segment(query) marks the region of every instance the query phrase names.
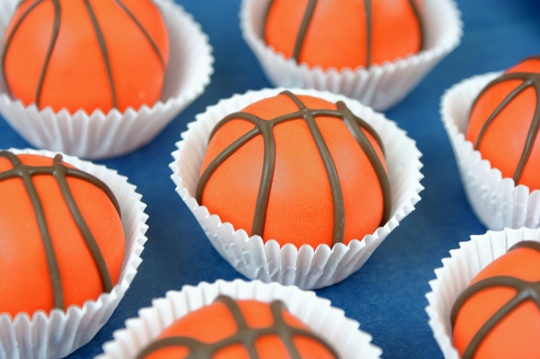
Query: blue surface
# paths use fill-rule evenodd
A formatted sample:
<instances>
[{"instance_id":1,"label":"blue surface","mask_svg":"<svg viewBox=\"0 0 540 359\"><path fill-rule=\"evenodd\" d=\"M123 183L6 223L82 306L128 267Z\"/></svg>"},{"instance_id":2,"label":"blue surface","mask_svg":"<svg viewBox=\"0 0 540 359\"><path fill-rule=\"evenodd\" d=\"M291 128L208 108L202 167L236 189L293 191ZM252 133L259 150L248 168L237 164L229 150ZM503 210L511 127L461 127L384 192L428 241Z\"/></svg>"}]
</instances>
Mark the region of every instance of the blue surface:
<instances>
[{"instance_id":1,"label":"blue surface","mask_svg":"<svg viewBox=\"0 0 540 359\"><path fill-rule=\"evenodd\" d=\"M443 358L427 323L425 292L429 291L428 281L434 278L434 269L441 266L441 259L448 256L448 252L471 235L484 233L485 229L476 219L466 201L451 148L439 116L439 100L444 91L453 84L472 75L505 69L527 56L540 52L540 3L536 0L462 0L458 2L465 28L461 45L435 68L404 101L385 114L414 138L423 156L424 190L416 210L395 229L360 270L339 284L317 291L318 295L330 299L334 306L342 308L347 316L360 322L361 328L373 335L373 343L382 348L384 358ZM149 215L148 241L142 254L143 262L129 290L110 320L91 342L73 354L70 358L89 358L101 353L103 344L112 339L113 331L123 327L126 319L136 316L139 309L151 305L152 298L163 297L166 291L202 281L229 280L242 277L217 254L191 214L174 190L168 165L172 161L171 153L188 123L208 106L234 94L270 86L254 56L242 39L239 24L239 0L175 0L191 13L209 36L215 58L215 73L205 93L182 113L150 144L131 154L113 160L97 161L126 175L142 195ZM0 121L0 148L29 147L4 121Z\"/></svg>"}]
</instances>

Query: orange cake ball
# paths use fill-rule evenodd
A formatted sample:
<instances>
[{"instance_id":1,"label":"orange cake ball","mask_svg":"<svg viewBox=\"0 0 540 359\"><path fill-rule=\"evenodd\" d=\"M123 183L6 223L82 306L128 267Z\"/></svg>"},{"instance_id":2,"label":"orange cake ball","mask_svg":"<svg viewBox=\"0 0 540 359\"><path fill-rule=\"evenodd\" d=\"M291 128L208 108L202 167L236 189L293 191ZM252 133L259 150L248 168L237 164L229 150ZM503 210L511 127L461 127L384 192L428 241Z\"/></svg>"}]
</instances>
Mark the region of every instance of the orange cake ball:
<instances>
[{"instance_id":1,"label":"orange cake ball","mask_svg":"<svg viewBox=\"0 0 540 359\"><path fill-rule=\"evenodd\" d=\"M65 309L71 305L82 306L85 301L97 299L102 292L109 292L118 281L124 256L125 242L118 204L111 191L103 182L91 175L62 162L62 156L57 155L54 159L39 155L17 155L7 151L0 151L0 235L2 247L0 251L0 313L9 313L13 317L22 312L32 315L37 310L48 312L54 308Z\"/></svg>"},{"instance_id":2,"label":"orange cake ball","mask_svg":"<svg viewBox=\"0 0 540 359\"><path fill-rule=\"evenodd\" d=\"M222 222L231 222L236 229L244 229L251 235L259 235L265 240L274 239L282 245L291 243L298 248L304 244L316 247L320 244L333 245L341 242L347 244L353 239L362 239L388 220L391 209L389 181L380 138L370 125L352 113L343 102L332 103L312 96L298 95L285 91L279 95L256 102L239 112L228 115L214 127L202 165L196 195L198 202L207 207L210 213L219 215Z\"/></svg>"},{"instance_id":3,"label":"orange cake ball","mask_svg":"<svg viewBox=\"0 0 540 359\"><path fill-rule=\"evenodd\" d=\"M492 262L475 277L468 287L458 298L452 310L451 319L453 330L453 342L463 359L475 359L540 358L540 347L538 340L540 333L540 243L532 241L524 241L513 246L506 254Z\"/></svg>"},{"instance_id":4,"label":"orange cake ball","mask_svg":"<svg viewBox=\"0 0 540 359\"><path fill-rule=\"evenodd\" d=\"M212 304L192 312L175 322L160 335L158 339L142 350L137 357L138 359L197 358L230 359L274 359L278 358L315 359L337 359L339 356L333 348L298 319L289 313L282 302L278 301L267 303L254 300L240 300L236 301L229 297L221 295Z\"/></svg>"},{"instance_id":5,"label":"orange cake ball","mask_svg":"<svg viewBox=\"0 0 540 359\"><path fill-rule=\"evenodd\" d=\"M338 0L300 0L296 1L284 0L271 0L268 6L263 32L266 43L288 58L293 58L299 63L305 63L310 66L319 66L325 69L332 68L340 69L345 68L369 67L374 64L379 64L417 53L424 48L424 30L423 7L420 0Z\"/></svg>"},{"instance_id":6,"label":"orange cake ball","mask_svg":"<svg viewBox=\"0 0 540 359\"><path fill-rule=\"evenodd\" d=\"M3 44L2 67L8 90L14 98L21 100L25 105L34 104L41 109L50 105L55 112L65 107L72 113L80 109L90 113L97 109L107 112L114 108L123 111L129 106L137 110L144 104L151 107L161 96L169 50L168 36L166 26L156 5L150 0L22 0L19 5L7 29Z\"/></svg>"},{"instance_id":7,"label":"orange cake ball","mask_svg":"<svg viewBox=\"0 0 540 359\"><path fill-rule=\"evenodd\" d=\"M526 59L508 70L502 75L491 82L483 89L476 99L471 109L466 137L482 155L484 159L490 161L492 167L499 169L504 177L513 178L516 184L522 184L528 186L531 190L540 189L540 145L538 133L540 125L540 56L535 56Z\"/></svg>"}]
</instances>

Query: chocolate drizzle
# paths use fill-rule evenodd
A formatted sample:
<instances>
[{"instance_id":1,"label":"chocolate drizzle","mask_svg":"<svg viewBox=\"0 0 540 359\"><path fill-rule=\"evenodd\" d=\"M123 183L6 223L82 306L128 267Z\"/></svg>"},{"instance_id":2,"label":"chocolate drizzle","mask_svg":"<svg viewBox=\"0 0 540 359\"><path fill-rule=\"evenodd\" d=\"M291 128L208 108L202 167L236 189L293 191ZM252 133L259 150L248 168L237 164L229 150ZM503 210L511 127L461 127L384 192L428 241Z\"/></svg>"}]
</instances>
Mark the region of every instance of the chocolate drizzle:
<instances>
[{"instance_id":1,"label":"chocolate drizzle","mask_svg":"<svg viewBox=\"0 0 540 359\"><path fill-rule=\"evenodd\" d=\"M189 337L183 336L177 336L160 339L152 343L145 348L137 355L136 359L143 359L147 356L161 349L168 347L184 347L188 349L190 353L185 358L196 359L194 358L202 359L211 358L220 350L232 345L241 345L245 348L249 355L250 359L258 359L260 357L256 349L256 340L264 336L273 335L278 337L285 347L291 359L302 359L293 341L295 337L309 338L322 346L336 359L340 357L335 350L318 336L308 330L291 326L285 322L282 313L286 309L284 304L280 301L274 301L270 303L270 308L274 322L271 326L259 328L253 328L249 326L237 302L225 295L221 295L216 298L215 302L219 302L225 305L236 323L237 331L231 336L223 339L214 343L205 343Z\"/></svg>"},{"instance_id":2,"label":"chocolate drizzle","mask_svg":"<svg viewBox=\"0 0 540 359\"><path fill-rule=\"evenodd\" d=\"M292 58L298 63L300 62L300 58L303 46L304 46L306 34L309 29L318 0L309 0L306 7L298 33L296 37L292 54ZM372 65L373 31L372 0L363 0L365 16L366 40L366 52L365 67L369 67ZM420 43L419 50L423 50L425 45L425 28L423 16L418 5L415 0L407 0L410 5L418 24L420 35ZM268 20L271 8L275 0L270 0L266 10L263 25L263 38L267 38L265 34Z\"/></svg>"},{"instance_id":3,"label":"chocolate drizzle","mask_svg":"<svg viewBox=\"0 0 540 359\"><path fill-rule=\"evenodd\" d=\"M524 301L533 301L540 309L540 282L531 282L522 280L518 278L506 276L494 276L480 281L468 287L457 299L451 311L451 322L452 328L454 328L459 312L468 300L478 293L485 290L496 287L502 287L511 288L517 291L515 295L486 321L470 341L462 356L463 359L472 359L485 338L506 316L521 305ZM522 241L511 247L509 251L519 248L529 248L534 250L540 252L540 243L533 241Z\"/></svg>"},{"instance_id":4,"label":"chocolate drizzle","mask_svg":"<svg viewBox=\"0 0 540 359\"><path fill-rule=\"evenodd\" d=\"M58 153L54 158L52 166L30 166L23 164L16 155L8 151L0 151L0 158L6 158L14 167L0 173L0 181L16 178L20 178L23 182L35 211L35 217L40 231L49 270L54 299L54 308L64 309L64 298L60 274L56 257L45 216L45 212L42 203L32 179L35 175L51 175L56 179L59 187L74 220L93 258L99 273L104 292L110 292L112 288L112 281L107 265L99 248L74 199L67 180L68 177L81 179L97 187L107 195L120 215L119 205L111 190L98 178L77 169L66 167L62 162L62 156Z\"/></svg>"},{"instance_id":5,"label":"chocolate drizzle","mask_svg":"<svg viewBox=\"0 0 540 359\"><path fill-rule=\"evenodd\" d=\"M489 128L493 123L497 117L512 101L524 91L529 88L533 88L536 95L536 106L532 121L530 126L520 158L513 175L513 181L518 184L521 177L532 152L540 127L540 73L513 72L515 73L506 73L492 81L482 90L475 100L471 108L471 113L483 94L498 84L514 80L520 80L523 82L509 93L504 99L490 115L483 125L473 147L478 150ZM528 58L540 61L540 56L536 56Z\"/></svg>"},{"instance_id":6,"label":"chocolate drizzle","mask_svg":"<svg viewBox=\"0 0 540 359\"><path fill-rule=\"evenodd\" d=\"M5 80L8 93L12 93L6 75L6 59L9 48L17 31L28 15L42 3L52 2L54 9L54 17L50 39L45 57L36 88L35 97L34 101L38 108L42 108L40 103L43 90L43 86L46 76L51 57L57 42L61 23L62 12L60 0L36 0L22 13L13 25L12 30L6 37L1 56L1 64L3 76ZM106 40L93 8L89 0L77 0L83 2L94 30L99 47L102 59L105 66L108 81L111 93L111 97L112 107L117 108L117 91L112 71L112 67L108 50ZM121 0L110 0L115 2L119 7L137 27L141 32L150 45L158 60L163 68L165 67L165 61L163 56L157 45L148 32L141 23ZM21 0L16 7L20 7L26 0Z\"/></svg>"},{"instance_id":7,"label":"chocolate drizzle","mask_svg":"<svg viewBox=\"0 0 540 359\"><path fill-rule=\"evenodd\" d=\"M252 123L255 127L236 140L212 160L199 179L196 190L196 200L202 204L202 198L206 185L217 168L245 144L258 135L262 135L264 143L264 150L263 167L251 231L251 235L263 235L267 209L275 166L276 152L273 128L278 125L289 121L303 119L306 123L323 162L330 185L332 195L334 224L332 243L336 244L344 241L345 219L343 195L336 167L329 150L317 124L314 118L323 116L341 119L347 124L359 145L367 156L377 176L383 195L383 213L381 225L385 223L390 218L391 210L391 199L389 178L382 163L364 131L368 132L375 140L381 149L383 149L382 141L373 128L366 122L353 114L342 101L336 102L337 110L327 109L308 109L297 96L288 91L284 91L280 94L287 96L295 103L299 110L295 112L282 115L270 120L265 120L249 113L241 112L232 113L221 120L214 128L210 136L210 140L220 128L227 123L234 120L246 121Z\"/></svg>"}]
</instances>

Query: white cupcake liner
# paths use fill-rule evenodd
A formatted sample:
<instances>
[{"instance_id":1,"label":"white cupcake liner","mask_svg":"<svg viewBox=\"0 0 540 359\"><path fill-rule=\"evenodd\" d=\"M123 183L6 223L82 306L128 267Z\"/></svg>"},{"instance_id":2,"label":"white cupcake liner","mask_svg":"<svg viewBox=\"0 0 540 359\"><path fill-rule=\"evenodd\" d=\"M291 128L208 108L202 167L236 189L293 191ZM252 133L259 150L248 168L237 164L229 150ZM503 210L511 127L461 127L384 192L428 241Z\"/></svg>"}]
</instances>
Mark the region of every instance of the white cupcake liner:
<instances>
[{"instance_id":1,"label":"white cupcake liner","mask_svg":"<svg viewBox=\"0 0 540 359\"><path fill-rule=\"evenodd\" d=\"M213 72L213 63L212 50L207 37L190 15L172 1L156 0L167 25L170 42L170 56L161 100L151 107L144 105L137 110L130 107L122 113L115 109L105 113L97 109L89 115L82 109L72 114L65 109L55 112L49 107L40 110L33 104L26 106L6 93L5 81L0 74L0 112L6 120L27 142L36 147L61 152L80 157L93 159L114 157L128 153L146 144L159 134L168 123L201 94L210 82L210 77ZM16 0L3 0L0 9L0 39L4 36L5 29L11 16Z\"/></svg>"},{"instance_id":2,"label":"white cupcake liner","mask_svg":"<svg viewBox=\"0 0 540 359\"><path fill-rule=\"evenodd\" d=\"M269 0L242 0L241 25L244 38L255 54L271 83L277 86L311 88L339 93L358 100L378 111L384 111L400 102L440 60L459 45L462 34L462 25L459 12L453 0L423 0L426 15L426 49L417 54L379 65L375 65L368 68L345 69L341 70L331 69L325 70L317 66L311 67L305 64L297 64L294 60L285 58L283 54L276 52L262 40L262 32L265 10Z\"/></svg>"},{"instance_id":3,"label":"white cupcake liner","mask_svg":"<svg viewBox=\"0 0 540 359\"><path fill-rule=\"evenodd\" d=\"M148 217L144 212L145 205L141 200L141 195L135 192L135 187L128 182L126 177L120 175L115 171L65 154L62 159L82 170L92 174L106 183L116 196L121 208L121 213L126 242L125 258L119 280L110 293L105 293L99 296L97 300L87 300L82 307L71 305L66 311L54 309L48 314L43 311L37 311L31 317L26 313L20 313L13 318L8 314L0 314L0 357L5 359L32 358L56 358L65 357L88 342L108 320L130 285L142 260L140 256L147 238L145 234L147 228L146 221ZM26 153L37 154L53 157L57 152L9 149L16 154Z\"/></svg>"},{"instance_id":4,"label":"white cupcake liner","mask_svg":"<svg viewBox=\"0 0 540 359\"><path fill-rule=\"evenodd\" d=\"M516 186L512 178L503 178L501 173L497 168L492 168L490 162L481 158L481 153L473 148L473 144L465 139L470 109L474 100L486 84L502 73L490 73L467 79L455 85L445 92L441 101L441 116L452 145L465 191L469 202L478 219L489 229L500 230L506 227L513 228L525 227L534 228L540 226L540 191L531 191L527 186L521 185Z\"/></svg>"},{"instance_id":5,"label":"white cupcake liner","mask_svg":"<svg viewBox=\"0 0 540 359\"><path fill-rule=\"evenodd\" d=\"M333 102L340 100L344 101L354 114L361 117L373 126L382 138L385 148L392 195L392 212L390 220L372 234L367 235L361 240L353 240L347 245L340 243L331 248L327 245L320 245L316 248L304 244L299 250L293 244L286 244L282 248L276 240L268 240L265 244L260 236L248 236L245 230L235 228L228 222L222 223L218 215L210 214L206 207L199 204L194 197L200 169L207 145L209 134L216 123L226 115L241 109L258 100L276 95L285 89L266 89L258 91L250 91L243 95L236 95L229 99L220 101L217 105L208 108L206 112L198 115L196 120L188 125L188 130L182 134L182 140L177 143L178 150L173 153L174 160L170 165L173 172L172 178L176 185L176 190L197 219L214 247L237 271L252 279L258 279L265 282L274 281L284 284L293 284L306 289L320 288L339 282L360 268L378 246L403 218L413 211L415 205L420 199L419 193L423 188L420 181L423 176L420 171L422 165L419 159L421 155L412 139L393 122L356 101L343 96L321 91L301 89L291 89L292 92L320 97Z\"/></svg>"},{"instance_id":6,"label":"white cupcake liner","mask_svg":"<svg viewBox=\"0 0 540 359\"><path fill-rule=\"evenodd\" d=\"M529 229L524 227L517 229L505 229L501 231L489 231L483 235L472 236L469 241L460 243L460 248L450 251L451 258L442 259L443 267L435 270L436 279L429 282L432 291L426 294L429 305L425 308L429 318L429 325L440 348L446 359L460 359L459 354L452 344L452 331L450 321L450 314L455 301L460 294L465 290L472 279L484 268L494 260L507 252L510 247L519 242L526 240L540 241L540 229Z\"/></svg>"},{"instance_id":7,"label":"white cupcake liner","mask_svg":"<svg viewBox=\"0 0 540 359\"><path fill-rule=\"evenodd\" d=\"M238 300L253 299L265 302L276 300L283 301L289 312L298 318L315 332L330 343L343 359L356 358L364 358L368 359L379 358L381 354L381 349L371 344L371 336L359 329L359 323L346 317L342 310L331 306L330 301L316 296L314 292L303 291L296 287L292 286L285 287L276 283L266 284L259 281L247 282L240 280L229 282L219 280L211 284L203 282L196 286L184 286L181 291L168 291L166 297L153 300L153 306L139 310L139 318L126 320L126 329L117 330L113 335L116 340L106 343L103 347L105 352L95 359L132 358L176 320L195 310L212 303L218 295L224 294Z\"/></svg>"}]
</instances>

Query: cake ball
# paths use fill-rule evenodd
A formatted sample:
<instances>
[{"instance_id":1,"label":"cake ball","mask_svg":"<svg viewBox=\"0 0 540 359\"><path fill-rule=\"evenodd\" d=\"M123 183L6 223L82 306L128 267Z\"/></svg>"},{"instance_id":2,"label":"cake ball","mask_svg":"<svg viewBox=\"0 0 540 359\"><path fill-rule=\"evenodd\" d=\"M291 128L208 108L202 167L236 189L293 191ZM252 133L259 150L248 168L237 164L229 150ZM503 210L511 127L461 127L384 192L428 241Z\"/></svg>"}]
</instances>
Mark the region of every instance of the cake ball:
<instances>
[{"instance_id":1,"label":"cake ball","mask_svg":"<svg viewBox=\"0 0 540 359\"><path fill-rule=\"evenodd\" d=\"M466 134L466 139L474 144L474 148L480 152L483 158L488 160L494 168L499 169L504 177L512 178L516 184L522 184L528 186L531 190L540 189L540 141L537 141L540 124L540 56L532 56L512 67L486 85L475 99L470 112L468 128Z\"/></svg>"},{"instance_id":2,"label":"cake ball","mask_svg":"<svg viewBox=\"0 0 540 359\"><path fill-rule=\"evenodd\" d=\"M16 154L9 151L0 151L0 197L2 201L0 208L0 223L2 242L2 250L0 256L0 314L8 313L14 318L20 313L31 315L37 311L49 312L54 309L66 310L70 305L81 306L88 300L96 300L101 294L110 292L119 279L126 246L118 201L109 187L96 177L62 161L62 155L57 155L53 158L36 154Z\"/></svg>"},{"instance_id":3,"label":"cake ball","mask_svg":"<svg viewBox=\"0 0 540 359\"><path fill-rule=\"evenodd\" d=\"M301 290L294 286L284 286L276 283L236 280L230 282L218 280L213 283L202 282L194 286L186 285L179 291L168 291L165 297L153 300L152 306L138 310L138 317L126 321L126 327L115 331L113 340L103 345L104 353L95 359L208 358L260 359L281 358L340 358L344 359L357 358L373 359L380 358L381 350L371 343L371 336L359 329L359 323L344 316L343 310L332 306L329 300L317 296L314 292Z\"/></svg>"},{"instance_id":4,"label":"cake ball","mask_svg":"<svg viewBox=\"0 0 540 359\"><path fill-rule=\"evenodd\" d=\"M454 345L463 359L473 358L477 359L518 358L540 358L540 347L537 340L540 335L540 268L538 264L540 260L540 243L533 241L522 241L511 247L507 253L492 262L481 271L471 282L467 288L457 299L452 309L451 318Z\"/></svg>"},{"instance_id":5,"label":"cake ball","mask_svg":"<svg viewBox=\"0 0 540 359\"><path fill-rule=\"evenodd\" d=\"M123 111L130 107L137 110L143 105L152 106L161 96L169 54L169 42L167 28L158 8L151 0L102 0L98 1L76 0L35 1L25 0L20 2L5 33L1 64L8 91L25 105L34 104L40 109L50 106L55 111L65 108L72 113L82 109L89 113L99 109L105 113L114 108Z\"/></svg>"},{"instance_id":6,"label":"cake ball","mask_svg":"<svg viewBox=\"0 0 540 359\"><path fill-rule=\"evenodd\" d=\"M27 149L0 150L0 221L2 249L0 254L0 351L2 358L64 358L90 341L108 320L128 289L137 272L146 240L147 216L144 212L145 205L127 178L104 166L55 152Z\"/></svg>"},{"instance_id":7,"label":"cake ball","mask_svg":"<svg viewBox=\"0 0 540 359\"><path fill-rule=\"evenodd\" d=\"M209 358L218 357L222 359L277 358L283 358L287 357L298 358L338 359L338 355L331 345L313 332L301 321L289 313L283 302L276 300L269 303L255 300L237 300L225 295L220 295L215 299L214 303L192 312L176 321L159 335L157 339L147 346L137 355L136 359L173 359L199 357Z\"/></svg>"},{"instance_id":8,"label":"cake ball","mask_svg":"<svg viewBox=\"0 0 540 359\"><path fill-rule=\"evenodd\" d=\"M177 192L198 221L212 245L237 271L249 278L295 285L304 289L320 288L339 282L358 270L399 223L413 211L422 190L420 153L412 139L392 121L359 102L341 95L316 90L275 88L250 91L224 99L197 116L177 143L170 166Z\"/></svg>"},{"instance_id":9,"label":"cake ball","mask_svg":"<svg viewBox=\"0 0 540 359\"><path fill-rule=\"evenodd\" d=\"M225 116L213 129L201 168L195 198L212 213L218 215L222 221L230 222L236 229L244 229L250 235L259 235L265 240L273 239L281 245L292 244L298 248L305 244L315 247L324 244L331 247L338 243L348 244L352 239L361 239L386 223L392 210L390 186L381 138L369 123L354 114L343 101L332 102L312 96L296 95L290 91L284 91L279 94L256 102L239 111Z\"/></svg>"},{"instance_id":10,"label":"cake ball","mask_svg":"<svg viewBox=\"0 0 540 359\"><path fill-rule=\"evenodd\" d=\"M380 64L417 53L423 49L425 40L424 27L424 9L420 0L359 0L347 1L325 0L321 1L311 0L296 1L280 0L270 0L266 12L263 34L265 42L276 51L282 53L288 58L292 58L299 63L305 63L310 66L319 66L324 69L333 68L339 69L346 68L368 67L374 64Z\"/></svg>"}]
</instances>

